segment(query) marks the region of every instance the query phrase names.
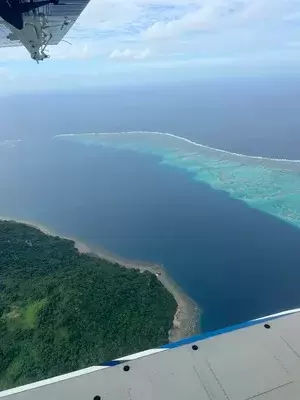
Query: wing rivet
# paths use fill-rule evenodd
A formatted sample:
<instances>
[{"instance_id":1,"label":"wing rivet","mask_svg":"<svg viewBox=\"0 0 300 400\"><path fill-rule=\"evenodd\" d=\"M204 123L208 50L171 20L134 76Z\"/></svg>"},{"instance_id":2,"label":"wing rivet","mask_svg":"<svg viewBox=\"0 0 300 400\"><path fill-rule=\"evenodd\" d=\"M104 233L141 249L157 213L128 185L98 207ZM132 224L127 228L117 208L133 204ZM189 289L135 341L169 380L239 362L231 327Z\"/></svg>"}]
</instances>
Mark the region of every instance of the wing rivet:
<instances>
[{"instance_id":1,"label":"wing rivet","mask_svg":"<svg viewBox=\"0 0 300 400\"><path fill-rule=\"evenodd\" d=\"M127 365L123 367L123 370L126 372L130 370L130 367Z\"/></svg>"},{"instance_id":2,"label":"wing rivet","mask_svg":"<svg viewBox=\"0 0 300 400\"><path fill-rule=\"evenodd\" d=\"M266 324L263 326L267 329L270 329L272 327L268 324Z\"/></svg>"},{"instance_id":3,"label":"wing rivet","mask_svg":"<svg viewBox=\"0 0 300 400\"><path fill-rule=\"evenodd\" d=\"M92 399L95 400L101 400L101 397L98 395L97 395Z\"/></svg>"},{"instance_id":4,"label":"wing rivet","mask_svg":"<svg viewBox=\"0 0 300 400\"><path fill-rule=\"evenodd\" d=\"M196 351L197 349L198 351L198 346L197 345L193 345L192 348L192 349Z\"/></svg>"}]
</instances>

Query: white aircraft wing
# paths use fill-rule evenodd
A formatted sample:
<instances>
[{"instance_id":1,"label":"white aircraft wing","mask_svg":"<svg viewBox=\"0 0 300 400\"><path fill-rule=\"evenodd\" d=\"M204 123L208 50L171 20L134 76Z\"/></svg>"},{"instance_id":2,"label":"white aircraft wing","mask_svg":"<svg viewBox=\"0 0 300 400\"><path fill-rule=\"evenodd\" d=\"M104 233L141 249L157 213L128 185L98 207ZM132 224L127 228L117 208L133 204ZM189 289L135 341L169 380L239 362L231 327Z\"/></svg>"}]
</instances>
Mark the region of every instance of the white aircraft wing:
<instances>
[{"instance_id":1,"label":"white aircraft wing","mask_svg":"<svg viewBox=\"0 0 300 400\"><path fill-rule=\"evenodd\" d=\"M112 361L101 366L97 366L0 393L0 400L126 400L300 400L300 313L298 309L287 312L267 317L213 332L203 334L161 347Z\"/></svg>"},{"instance_id":2,"label":"white aircraft wing","mask_svg":"<svg viewBox=\"0 0 300 400\"><path fill-rule=\"evenodd\" d=\"M0 47L11 47L23 45L27 49L34 60L40 61L48 57L45 51L48 45L56 45L60 43L76 21L84 9L91 0L61 0L59 4L51 4L41 7L35 11L31 11L23 15L24 24L24 28L19 30L0 18Z\"/></svg>"},{"instance_id":3,"label":"white aircraft wing","mask_svg":"<svg viewBox=\"0 0 300 400\"><path fill-rule=\"evenodd\" d=\"M71 28L90 1L91 0L61 0L60 4L56 5L51 4L47 6L43 7L43 11L47 17L48 23L48 32L52 35L48 45L57 45L64 37Z\"/></svg>"}]
</instances>

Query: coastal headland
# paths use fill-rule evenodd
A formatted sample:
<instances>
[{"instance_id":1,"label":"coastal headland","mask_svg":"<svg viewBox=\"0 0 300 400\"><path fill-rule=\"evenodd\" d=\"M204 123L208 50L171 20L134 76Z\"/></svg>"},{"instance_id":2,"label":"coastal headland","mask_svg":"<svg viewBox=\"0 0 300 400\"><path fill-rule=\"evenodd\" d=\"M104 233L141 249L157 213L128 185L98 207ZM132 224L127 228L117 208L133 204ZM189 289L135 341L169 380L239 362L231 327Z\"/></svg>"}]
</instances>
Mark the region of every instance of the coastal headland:
<instances>
[{"instance_id":1,"label":"coastal headland","mask_svg":"<svg viewBox=\"0 0 300 400\"><path fill-rule=\"evenodd\" d=\"M68 239L73 241L75 247L80 253L92 255L108 261L112 263L116 263L129 269L136 269L142 272L147 271L155 275L157 278L163 285L173 296L177 304L177 309L174 316L173 325L169 332L169 342L173 342L200 333L201 329L201 325L200 321L201 315L201 311L199 307L180 287L170 275L164 267L163 265L143 261L131 260L126 259L98 247L91 246L76 238L59 234L48 227L36 222L19 219L3 217L0 217L0 220L12 220L38 229L45 234L52 236L58 236L62 238Z\"/></svg>"}]
</instances>

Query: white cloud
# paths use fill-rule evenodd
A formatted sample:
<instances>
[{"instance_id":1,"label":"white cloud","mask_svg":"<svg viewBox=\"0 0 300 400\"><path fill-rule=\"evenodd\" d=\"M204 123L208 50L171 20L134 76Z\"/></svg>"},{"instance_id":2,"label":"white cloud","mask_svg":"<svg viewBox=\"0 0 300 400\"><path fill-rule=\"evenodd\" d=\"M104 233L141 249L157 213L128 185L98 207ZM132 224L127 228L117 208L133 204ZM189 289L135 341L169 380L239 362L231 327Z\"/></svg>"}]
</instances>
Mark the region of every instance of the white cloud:
<instances>
[{"instance_id":1,"label":"white cloud","mask_svg":"<svg viewBox=\"0 0 300 400\"><path fill-rule=\"evenodd\" d=\"M239 40L243 47L242 41L246 27L252 32L253 39L252 46L261 46L261 41L264 42L264 37L259 38L255 37L257 20L262 23L267 32L269 21L275 37L279 22L293 24L296 17L300 15L300 0L125 0L91 0L77 22L68 35L67 40L71 42L72 46L64 44L48 48L53 59L70 60L105 58L110 54L110 60L132 60L145 59L154 54L160 59L179 52L192 57L200 55L205 56L224 57L218 49L226 47L227 51L236 46L235 42ZM29 57L23 49L7 49L7 51L0 50L1 58L5 60L22 60ZM233 29L238 29L236 38L227 36L229 42L225 42L227 32ZM215 34L214 38L204 35L208 32ZM209 54L202 49L209 49L209 53L215 50L215 54ZM132 50L132 48L143 48L148 50ZM186 46L182 46L183 40L188 42ZM286 38L285 43L294 39Z\"/></svg>"},{"instance_id":2,"label":"white cloud","mask_svg":"<svg viewBox=\"0 0 300 400\"><path fill-rule=\"evenodd\" d=\"M23 47L19 46L21 47L6 47L0 48L0 59L3 63L4 60L5 62L12 61L28 61L29 56L27 50Z\"/></svg>"},{"instance_id":3,"label":"white cloud","mask_svg":"<svg viewBox=\"0 0 300 400\"><path fill-rule=\"evenodd\" d=\"M136 50L127 48L127 49L122 50L118 49L113 50L109 56L110 59L120 61L137 61L144 60L150 57L151 53L148 47L142 50Z\"/></svg>"},{"instance_id":4,"label":"white cloud","mask_svg":"<svg viewBox=\"0 0 300 400\"><path fill-rule=\"evenodd\" d=\"M138 19L142 9L135 0L130 0L126 1L122 0L92 0L82 14L78 23L78 26L85 29L90 28L102 30L110 30L122 27L126 24Z\"/></svg>"},{"instance_id":5,"label":"white cloud","mask_svg":"<svg viewBox=\"0 0 300 400\"><path fill-rule=\"evenodd\" d=\"M92 43L87 43L83 41L74 41L74 43L69 44L65 42L61 42L58 46L49 46L48 51L52 59L59 60L85 60L93 58L95 54ZM98 45L95 42L94 45Z\"/></svg>"},{"instance_id":6,"label":"white cloud","mask_svg":"<svg viewBox=\"0 0 300 400\"><path fill-rule=\"evenodd\" d=\"M159 79L159 74L164 80L173 79L176 73L184 79L189 78L188 68L194 68L196 77L205 71L219 70L221 74L234 68L240 68L244 71L252 69L251 65L262 67L271 63L277 66L282 63L283 55L286 65L290 63L297 68L300 64L298 40L300 36L300 0L92 0L66 38L73 46L63 42L57 46L49 47L50 59L35 67L24 47L0 49L0 94L14 85L19 91L21 87L37 87L41 88L58 86L71 87L75 85L84 87L88 84L95 84L91 77L107 84L124 81L123 76L127 74L129 80L133 76L151 80ZM1 70L1 66L10 68ZM139 83L136 77L133 83ZM170 68L172 73L168 74Z\"/></svg>"},{"instance_id":7,"label":"white cloud","mask_svg":"<svg viewBox=\"0 0 300 400\"><path fill-rule=\"evenodd\" d=\"M300 15L300 2L296 0L204 0L200 0L194 5L194 9L188 11L178 18L165 20L156 21L143 32L143 37L147 39L165 39L176 38L189 33L198 33L210 31L220 32L223 30L238 27L241 29L250 23L254 29L254 24L261 21L266 22L271 21L279 23L283 20Z\"/></svg>"},{"instance_id":8,"label":"white cloud","mask_svg":"<svg viewBox=\"0 0 300 400\"><path fill-rule=\"evenodd\" d=\"M196 11L187 13L181 17L181 18L165 22L163 21L157 21L144 32L143 35L146 39L167 39L177 37L183 34L188 32L199 31L207 31L213 27L216 19L216 9L211 6L206 6L201 8Z\"/></svg>"}]
</instances>

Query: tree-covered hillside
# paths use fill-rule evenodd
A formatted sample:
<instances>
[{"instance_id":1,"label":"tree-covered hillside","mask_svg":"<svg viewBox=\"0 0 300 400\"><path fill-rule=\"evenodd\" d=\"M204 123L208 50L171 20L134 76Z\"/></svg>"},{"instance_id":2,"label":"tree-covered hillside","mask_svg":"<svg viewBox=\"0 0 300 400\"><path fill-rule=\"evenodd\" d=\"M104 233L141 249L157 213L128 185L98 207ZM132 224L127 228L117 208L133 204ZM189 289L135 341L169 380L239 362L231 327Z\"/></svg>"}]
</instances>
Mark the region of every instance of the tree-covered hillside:
<instances>
[{"instance_id":1,"label":"tree-covered hillside","mask_svg":"<svg viewBox=\"0 0 300 400\"><path fill-rule=\"evenodd\" d=\"M53 376L100 363L121 356L164 344L168 341L168 332L171 326L176 308L176 303L173 297L152 274L125 268L102 259L87 255L79 254L72 241L46 235L37 229L26 225L14 222L0 221L0 390Z\"/></svg>"}]
</instances>

